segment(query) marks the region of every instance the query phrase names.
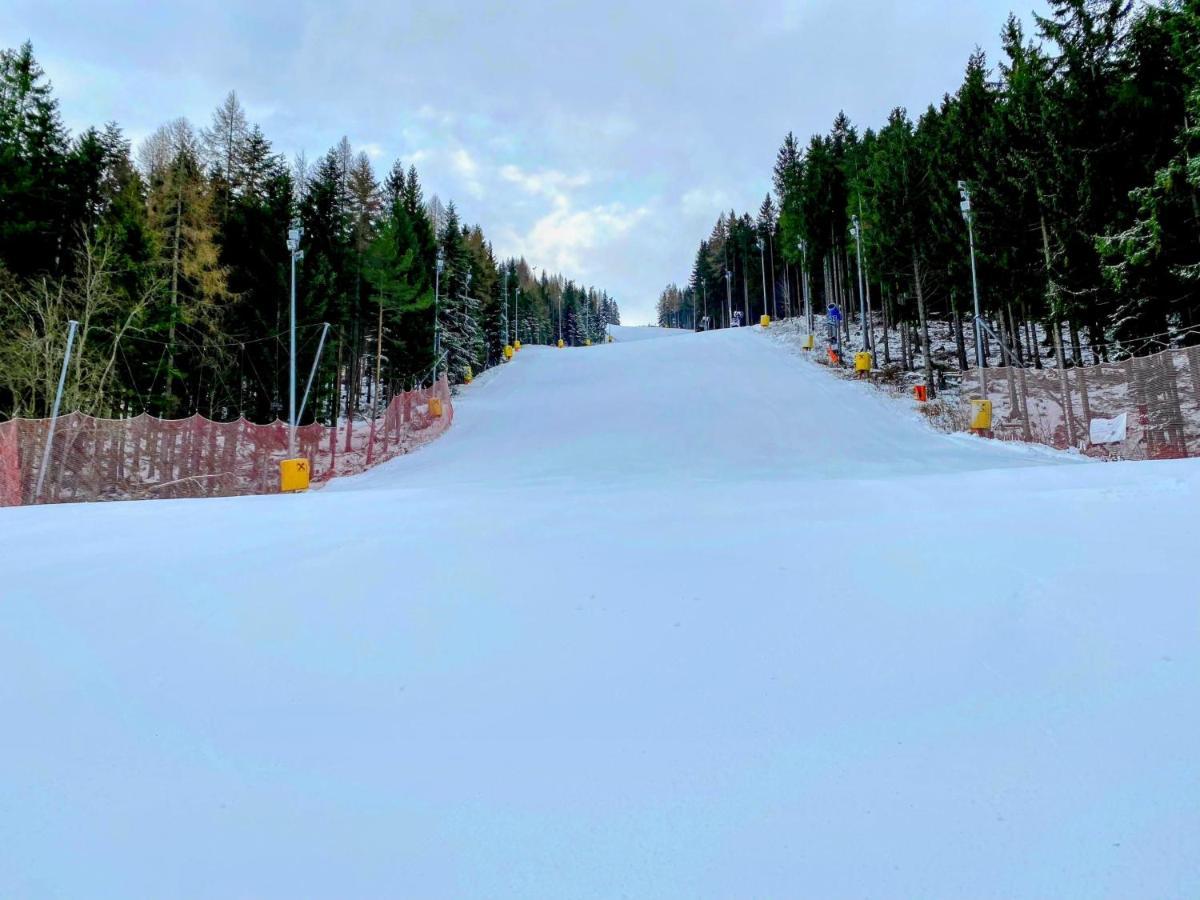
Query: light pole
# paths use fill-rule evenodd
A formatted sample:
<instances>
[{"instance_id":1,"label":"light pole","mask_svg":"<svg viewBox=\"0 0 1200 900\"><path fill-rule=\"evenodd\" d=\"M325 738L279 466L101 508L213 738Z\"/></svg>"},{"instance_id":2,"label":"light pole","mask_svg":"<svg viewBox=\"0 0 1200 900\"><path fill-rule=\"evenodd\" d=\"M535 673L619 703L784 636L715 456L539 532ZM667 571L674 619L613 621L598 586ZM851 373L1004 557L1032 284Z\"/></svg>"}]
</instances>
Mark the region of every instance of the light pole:
<instances>
[{"instance_id":1,"label":"light pole","mask_svg":"<svg viewBox=\"0 0 1200 900\"><path fill-rule=\"evenodd\" d=\"M506 348L509 344L509 326L507 300L507 284L509 272L506 265L503 276L503 344Z\"/></svg>"},{"instance_id":2,"label":"light pole","mask_svg":"<svg viewBox=\"0 0 1200 900\"><path fill-rule=\"evenodd\" d=\"M437 253L435 269L435 310L434 333L434 354L433 381L436 386L440 361L440 277L445 265L443 250L439 249Z\"/></svg>"},{"instance_id":3,"label":"light pole","mask_svg":"<svg viewBox=\"0 0 1200 900\"><path fill-rule=\"evenodd\" d=\"M812 334L814 326L810 301L808 268L807 257L807 242L802 239L798 241L798 246L802 254L802 287L805 318L809 334Z\"/></svg>"},{"instance_id":4,"label":"light pole","mask_svg":"<svg viewBox=\"0 0 1200 900\"><path fill-rule=\"evenodd\" d=\"M763 290L763 311L762 324L769 324L770 318L766 311L767 307L767 289L765 255L765 243L761 236L757 239L757 246L760 251L760 266L762 274Z\"/></svg>"},{"instance_id":5,"label":"light pole","mask_svg":"<svg viewBox=\"0 0 1200 900\"><path fill-rule=\"evenodd\" d=\"M303 252L300 248L300 241L303 235L303 229L294 221L288 232L286 245L290 254L290 287L289 368L289 415L288 458L293 458L295 454L297 420L296 411L296 263L303 258Z\"/></svg>"},{"instance_id":6,"label":"light pole","mask_svg":"<svg viewBox=\"0 0 1200 900\"><path fill-rule=\"evenodd\" d=\"M862 263L861 227L859 217L855 214L852 218L852 233L856 241L857 272L860 301L860 317L862 329L862 348L865 352L870 349L868 335L868 326Z\"/></svg>"},{"instance_id":7,"label":"light pole","mask_svg":"<svg viewBox=\"0 0 1200 900\"><path fill-rule=\"evenodd\" d=\"M732 272L727 268L724 274L727 290L727 327L732 326L732 309L731 288Z\"/></svg>"},{"instance_id":8,"label":"light pole","mask_svg":"<svg viewBox=\"0 0 1200 900\"><path fill-rule=\"evenodd\" d=\"M519 337L519 298L521 290L519 283L515 286L514 297L514 320L513 324L514 330L514 349L518 349L520 344Z\"/></svg>"},{"instance_id":9,"label":"light pole","mask_svg":"<svg viewBox=\"0 0 1200 900\"><path fill-rule=\"evenodd\" d=\"M974 308L974 330L976 346L977 364L981 372L981 380L984 376L985 361L983 345L982 320L977 282L976 268L973 237L973 216L969 188L965 180L958 180L957 185L962 199L960 207L968 229Z\"/></svg>"},{"instance_id":10,"label":"light pole","mask_svg":"<svg viewBox=\"0 0 1200 900\"><path fill-rule=\"evenodd\" d=\"M774 265L773 236L768 231L768 242L769 254L771 262L771 280L772 310L773 318L778 319L777 288L777 283L776 272Z\"/></svg>"}]
</instances>

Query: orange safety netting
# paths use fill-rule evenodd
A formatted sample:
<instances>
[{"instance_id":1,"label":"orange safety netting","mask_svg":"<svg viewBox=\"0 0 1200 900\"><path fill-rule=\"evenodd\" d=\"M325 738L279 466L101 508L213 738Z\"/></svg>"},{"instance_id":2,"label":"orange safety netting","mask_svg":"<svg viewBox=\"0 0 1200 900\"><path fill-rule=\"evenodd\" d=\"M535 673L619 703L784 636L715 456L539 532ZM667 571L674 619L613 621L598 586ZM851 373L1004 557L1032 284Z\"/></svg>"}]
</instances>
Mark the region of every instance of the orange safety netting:
<instances>
[{"instance_id":1,"label":"orange safety netting","mask_svg":"<svg viewBox=\"0 0 1200 900\"><path fill-rule=\"evenodd\" d=\"M982 388L979 369L963 373L963 398L990 399L993 410L991 436L1001 439L1038 442L1062 449L1074 448L1093 456L1120 459L1170 459L1200 455L1200 347L1189 347L1108 363L1064 369L1037 370L1003 367L986 370L986 394Z\"/></svg>"},{"instance_id":2,"label":"orange safety netting","mask_svg":"<svg viewBox=\"0 0 1200 900\"><path fill-rule=\"evenodd\" d=\"M274 493L279 490L279 462L287 457L288 425L281 420L264 426L241 419L229 423L216 422L197 415L187 419L164 420L145 414L129 419L99 419L76 412L59 417L40 498L34 497L51 419L16 419L0 423L0 507L45 502L220 496ZM337 428L313 423L297 428L297 456L311 460L311 481L318 484L333 477L354 474L434 440L449 427L453 416L449 385L444 378L432 387L396 394L381 417L366 421L344 421ZM431 413L431 399L441 403L441 416Z\"/></svg>"}]
</instances>

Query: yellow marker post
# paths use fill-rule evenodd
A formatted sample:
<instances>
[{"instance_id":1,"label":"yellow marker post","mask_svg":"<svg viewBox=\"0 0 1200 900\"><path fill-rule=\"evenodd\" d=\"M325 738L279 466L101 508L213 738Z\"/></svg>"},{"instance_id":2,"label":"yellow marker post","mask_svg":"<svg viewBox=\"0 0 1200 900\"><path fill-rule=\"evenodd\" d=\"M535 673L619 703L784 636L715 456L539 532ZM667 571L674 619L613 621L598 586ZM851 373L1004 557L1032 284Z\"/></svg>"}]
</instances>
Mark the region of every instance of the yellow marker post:
<instances>
[{"instance_id":1,"label":"yellow marker post","mask_svg":"<svg viewBox=\"0 0 1200 900\"><path fill-rule=\"evenodd\" d=\"M970 424L970 430L984 432L992 430L992 404L991 400L971 399L972 414Z\"/></svg>"},{"instance_id":2,"label":"yellow marker post","mask_svg":"<svg viewBox=\"0 0 1200 900\"><path fill-rule=\"evenodd\" d=\"M305 458L284 459L280 463L280 492L300 492L305 491L309 488L310 480L310 467L309 460Z\"/></svg>"}]
</instances>

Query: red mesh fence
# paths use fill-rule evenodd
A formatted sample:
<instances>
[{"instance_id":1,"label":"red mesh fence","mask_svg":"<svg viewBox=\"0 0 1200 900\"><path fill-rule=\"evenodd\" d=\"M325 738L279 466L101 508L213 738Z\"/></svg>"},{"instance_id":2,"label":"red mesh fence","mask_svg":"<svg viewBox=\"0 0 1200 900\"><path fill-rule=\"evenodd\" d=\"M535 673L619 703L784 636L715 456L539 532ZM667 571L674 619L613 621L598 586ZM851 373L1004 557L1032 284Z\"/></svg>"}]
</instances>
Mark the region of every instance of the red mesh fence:
<instances>
[{"instance_id":1,"label":"red mesh fence","mask_svg":"<svg viewBox=\"0 0 1200 900\"><path fill-rule=\"evenodd\" d=\"M1190 347L1109 363L1065 369L1036 370L1004 367L986 370L986 395L977 368L963 374L963 398L988 398L993 404L992 436L1000 439L1036 442L1062 449L1074 448L1093 456L1117 459L1162 459L1183 458L1200 454L1200 347Z\"/></svg>"},{"instance_id":2,"label":"red mesh fence","mask_svg":"<svg viewBox=\"0 0 1200 900\"><path fill-rule=\"evenodd\" d=\"M222 496L275 493L279 488L279 462L287 457L288 427L283 421L261 426L243 419L225 424L199 416L167 421L145 414L115 421L73 413L59 417L40 499L34 497L51 419L16 419L0 423L0 507L45 502ZM336 428L313 423L297 429L297 456L310 459L312 483L321 483L333 477L354 474L434 440L448 428L454 416L448 383L443 378L435 386L395 395L381 417L365 421L345 421ZM430 399L440 401L441 416L431 414Z\"/></svg>"}]
</instances>

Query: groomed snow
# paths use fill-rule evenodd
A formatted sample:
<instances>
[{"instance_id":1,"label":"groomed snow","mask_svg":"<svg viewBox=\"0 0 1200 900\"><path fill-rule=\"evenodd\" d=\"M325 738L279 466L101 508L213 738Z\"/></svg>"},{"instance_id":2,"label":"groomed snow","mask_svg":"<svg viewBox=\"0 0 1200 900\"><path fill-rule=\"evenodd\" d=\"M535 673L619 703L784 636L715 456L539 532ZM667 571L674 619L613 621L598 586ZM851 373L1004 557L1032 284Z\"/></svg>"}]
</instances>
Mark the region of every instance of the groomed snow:
<instances>
[{"instance_id":1,"label":"groomed snow","mask_svg":"<svg viewBox=\"0 0 1200 900\"><path fill-rule=\"evenodd\" d=\"M0 509L0 897L858 897L1195 897L1200 891L1200 644L1194 550L1200 468L1196 462L1092 464L1054 453L932 433L906 405L833 377L749 328L571 350L530 347L462 392L451 432L425 450L303 496Z\"/></svg>"}]
</instances>

